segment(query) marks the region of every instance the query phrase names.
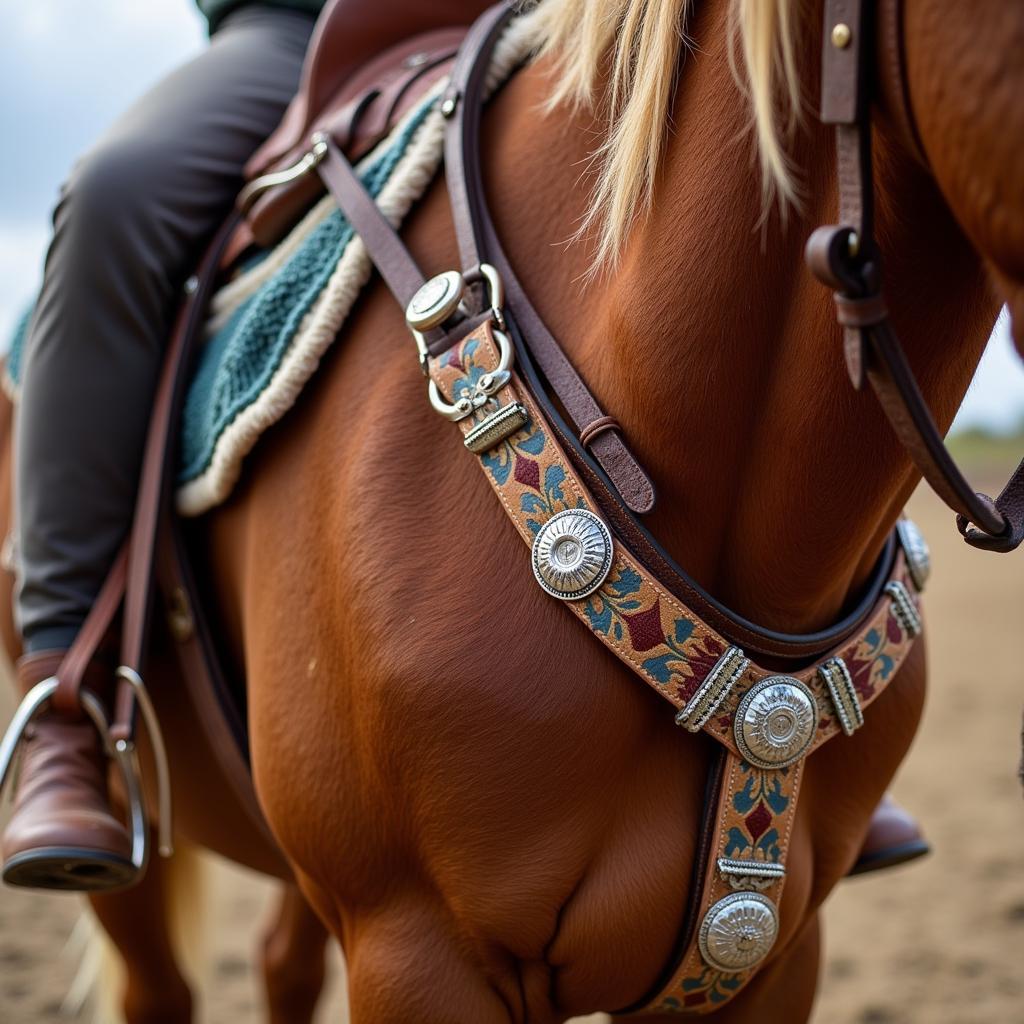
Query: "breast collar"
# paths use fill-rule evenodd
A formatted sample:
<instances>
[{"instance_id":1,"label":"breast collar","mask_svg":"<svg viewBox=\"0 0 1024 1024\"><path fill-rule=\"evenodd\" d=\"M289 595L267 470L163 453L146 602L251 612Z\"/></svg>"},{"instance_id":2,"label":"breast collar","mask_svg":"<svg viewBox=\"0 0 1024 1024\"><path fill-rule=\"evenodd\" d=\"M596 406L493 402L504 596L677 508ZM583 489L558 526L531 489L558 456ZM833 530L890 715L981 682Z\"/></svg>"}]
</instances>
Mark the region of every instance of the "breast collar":
<instances>
[{"instance_id":1,"label":"breast collar","mask_svg":"<svg viewBox=\"0 0 1024 1024\"><path fill-rule=\"evenodd\" d=\"M824 743L862 728L866 709L896 677L922 630L918 595L928 572L927 549L915 527L904 519L887 546L865 599L840 627L809 637L781 637L738 620L682 576L632 515L654 496L648 481L603 414L581 425L562 391L557 393L589 446L575 437L547 399L537 367L551 383L569 364L520 289L485 208L477 148L486 74L492 52L513 14L504 3L483 14L467 35L438 108L448 121L445 146L446 176L463 268L427 280L334 142L321 136L317 172L363 242L383 279L403 308L417 343L432 408L454 423L517 532L529 547L532 572L543 591L562 602L606 648L674 708L676 723L687 732L702 732L716 741L702 831L678 950L654 989L628 1012L708 1012L732 998L753 977L775 944L800 785L807 758ZM784 675L753 663L738 637L752 637L757 649L801 658L805 665ZM619 448L594 450L604 438L616 438ZM582 415L587 403L577 392L571 400ZM678 592L666 580L685 584Z\"/></svg>"}]
</instances>

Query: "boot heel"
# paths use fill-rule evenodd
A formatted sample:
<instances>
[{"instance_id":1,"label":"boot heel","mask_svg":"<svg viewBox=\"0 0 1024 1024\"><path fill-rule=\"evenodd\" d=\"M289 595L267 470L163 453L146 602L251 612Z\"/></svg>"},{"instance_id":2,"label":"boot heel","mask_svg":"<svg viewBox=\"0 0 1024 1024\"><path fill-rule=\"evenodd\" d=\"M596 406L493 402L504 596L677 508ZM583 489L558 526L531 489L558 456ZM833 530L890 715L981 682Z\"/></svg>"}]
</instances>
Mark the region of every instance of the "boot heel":
<instances>
[{"instance_id":1,"label":"boot heel","mask_svg":"<svg viewBox=\"0 0 1024 1024\"><path fill-rule=\"evenodd\" d=\"M5 884L22 888L91 892L108 892L129 887L137 881L139 872L130 860L108 852L72 847L43 847L14 855L4 864L1 877Z\"/></svg>"}]
</instances>

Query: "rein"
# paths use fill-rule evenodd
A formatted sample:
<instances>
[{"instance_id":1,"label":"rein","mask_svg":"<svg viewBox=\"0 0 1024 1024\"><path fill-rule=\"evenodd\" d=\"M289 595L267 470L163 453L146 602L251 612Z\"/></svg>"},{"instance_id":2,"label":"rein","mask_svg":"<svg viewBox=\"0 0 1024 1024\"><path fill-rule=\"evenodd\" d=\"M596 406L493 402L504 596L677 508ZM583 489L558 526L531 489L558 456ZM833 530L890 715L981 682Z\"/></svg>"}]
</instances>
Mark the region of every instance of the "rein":
<instances>
[{"instance_id":1,"label":"rein","mask_svg":"<svg viewBox=\"0 0 1024 1024\"><path fill-rule=\"evenodd\" d=\"M863 0L826 0L822 63L821 122L835 125L840 225L819 227L808 240L806 258L811 271L834 291L838 322L843 326L845 361L853 387L860 390L867 379L901 444L934 491L957 515L958 528L968 544L987 550L1009 553L1024 541L1024 459L995 500L973 490L947 450L889 318L882 285L882 262L874 236L874 197L869 46L873 25L871 5ZM909 104L902 54L901 0L884 0L878 4L882 21L883 59L879 64L884 90L906 143L916 158L925 163Z\"/></svg>"}]
</instances>

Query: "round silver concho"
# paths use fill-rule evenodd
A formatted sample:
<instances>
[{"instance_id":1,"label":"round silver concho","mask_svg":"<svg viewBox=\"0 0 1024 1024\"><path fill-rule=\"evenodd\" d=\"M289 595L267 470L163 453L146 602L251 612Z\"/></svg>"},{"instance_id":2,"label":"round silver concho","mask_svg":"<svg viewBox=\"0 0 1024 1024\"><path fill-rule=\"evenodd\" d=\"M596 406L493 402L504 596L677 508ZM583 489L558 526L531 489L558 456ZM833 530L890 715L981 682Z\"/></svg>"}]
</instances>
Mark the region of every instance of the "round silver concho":
<instances>
[{"instance_id":1,"label":"round silver concho","mask_svg":"<svg viewBox=\"0 0 1024 1024\"><path fill-rule=\"evenodd\" d=\"M534 541L532 552L532 561L535 577L542 588L551 595L563 600L576 600L588 596L599 588L606 579L612 564L613 543L609 529L597 515L585 509L570 509L555 514L540 529Z\"/></svg>"},{"instance_id":2,"label":"round silver concho","mask_svg":"<svg viewBox=\"0 0 1024 1024\"><path fill-rule=\"evenodd\" d=\"M729 895L718 901L709 908L702 923L699 935L699 947L704 960L712 967L723 972L734 973L749 969L761 961L773 947L778 931L778 917L775 905L768 897L754 893L742 892Z\"/></svg>"},{"instance_id":3,"label":"round silver concho","mask_svg":"<svg viewBox=\"0 0 1024 1024\"><path fill-rule=\"evenodd\" d=\"M918 592L923 590L931 571L930 549L921 531L911 519L903 518L897 522L898 536L905 555L909 571Z\"/></svg>"},{"instance_id":4,"label":"round silver concho","mask_svg":"<svg viewBox=\"0 0 1024 1024\"><path fill-rule=\"evenodd\" d=\"M437 327L455 313L462 299L465 287L464 279L458 271L448 271L434 277L425 282L413 296L406 309L407 324L414 330L425 332Z\"/></svg>"},{"instance_id":5,"label":"round silver concho","mask_svg":"<svg viewBox=\"0 0 1024 1024\"><path fill-rule=\"evenodd\" d=\"M765 678L751 688L742 699L736 712L734 732L736 741L741 753L748 762L761 768L782 768L797 761L813 742L818 718L818 708L813 694L803 682L790 676L776 675Z\"/></svg>"}]
</instances>

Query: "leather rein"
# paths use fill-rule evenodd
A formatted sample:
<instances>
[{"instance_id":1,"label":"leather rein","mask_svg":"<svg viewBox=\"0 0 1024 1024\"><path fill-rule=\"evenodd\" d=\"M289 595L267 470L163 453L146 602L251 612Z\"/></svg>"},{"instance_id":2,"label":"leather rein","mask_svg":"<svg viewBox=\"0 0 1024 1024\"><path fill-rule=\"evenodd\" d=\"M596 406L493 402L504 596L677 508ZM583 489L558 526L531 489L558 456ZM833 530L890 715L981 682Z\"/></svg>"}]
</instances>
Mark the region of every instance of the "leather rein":
<instances>
[{"instance_id":1,"label":"leather rein","mask_svg":"<svg viewBox=\"0 0 1024 1024\"><path fill-rule=\"evenodd\" d=\"M924 399L890 318L884 296L881 258L874 235L874 180L872 168L872 83L869 42L877 32L883 52L877 68L886 102L910 152L923 164L927 164L912 116L903 57L902 0L881 0L877 6L878 25L873 20L873 5L863 0L826 0L822 56L821 122L835 126L840 225L818 227L807 242L806 260L814 275L834 290L837 318L843 329L846 366L854 388L870 383L891 426L910 457L934 491L957 515L958 528L968 544L986 550L1009 553L1024 541L1024 459L995 500L974 491L950 455Z\"/></svg>"}]
</instances>

